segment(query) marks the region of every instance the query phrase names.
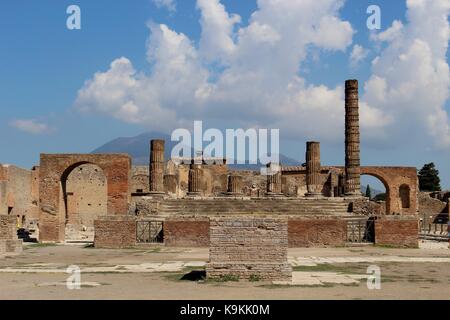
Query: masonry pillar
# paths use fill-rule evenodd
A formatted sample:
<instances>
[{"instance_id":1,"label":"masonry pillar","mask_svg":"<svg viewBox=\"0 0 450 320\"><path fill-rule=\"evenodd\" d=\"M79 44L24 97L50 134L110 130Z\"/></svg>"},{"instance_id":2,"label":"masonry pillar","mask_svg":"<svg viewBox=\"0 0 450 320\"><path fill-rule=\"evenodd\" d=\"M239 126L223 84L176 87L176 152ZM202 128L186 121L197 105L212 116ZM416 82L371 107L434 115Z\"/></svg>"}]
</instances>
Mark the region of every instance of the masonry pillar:
<instances>
[{"instance_id":1,"label":"masonry pillar","mask_svg":"<svg viewBox=\"0 0 450 320\"><path fill-rule=\"evenodd\" d=\"M188 196L197 196L201 195L201 165L193 163L190 166L189 174L188 179Z\"/></svg>"},{"instance_id":2,"label":"masonry pillar","mask_svg":"<svg viewBox=\"0 0 450 320\"><path fill-rule=\"evenodd\" d=\"M149 166L150 193L164 193L164 148L165 140L151 140L150 147L150 168Z\"/></svg>"},{"instance_id":3,"label":"masonry pillar","mask_svg":"<svg viewBox=\"0 0 450 320\"><path fill-rule=\"evenodd\" d=\"M267 195L270 196L278 196L282 194L281 192L282 188L281 175L281 167L279 164L271 163L267 165L268 169L267 176Z\"/></svg>"},{"instance_id":4,"label":"masonry pillar","mask_svg":"<svg viewBox=\"0 0 450 320\"><path fill-rule=\"evenodd\" d=\"M350 196L361 196L360 187L360 142L359 119L358 85L358 80L347 80L345 83L345 195Z\"/></svg>"},{"instance_id":5,"label":"masonry pillar","mask_svg":"<svg viewBox=\"0 0 450 320\"><path fill-rule=\"evenodd\" d=\"M233 195L237 195L241 194L241 191L242 177L238 175L234 174L230 174L228 177L228 194Z\"/></svg>"},{"instance_id":6,"label":"masonry pillar","mask_svg":"<svg viewBox=\"0 0 450 320\"><path fill-rule=\"evenodd\" d=\"M322 186L320 180L320 171L321 167L320 160L320 142L307 142L306 159L306 172L307 192L306 196L311 197L315 197L322 196Z\"/></svg>"}]
</instances>

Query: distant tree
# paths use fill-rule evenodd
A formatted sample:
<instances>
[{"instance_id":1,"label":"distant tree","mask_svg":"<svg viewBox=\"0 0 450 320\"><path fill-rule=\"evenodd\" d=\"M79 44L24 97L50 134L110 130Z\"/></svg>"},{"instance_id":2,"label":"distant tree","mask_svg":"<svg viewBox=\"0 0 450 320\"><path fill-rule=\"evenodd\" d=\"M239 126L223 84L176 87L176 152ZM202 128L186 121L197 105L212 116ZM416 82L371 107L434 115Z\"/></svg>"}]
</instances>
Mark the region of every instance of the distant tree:
<instances>
[{"instance_id":1,"label":"distant tree","mask_svg":"<svg viewBox=\"0 0 450 320\"><path fill-rule=\"evenodd\" d=\"M386 199L386 193L380 193L376 195L373 200L378 201L385 201Z\"/></svg>"},{"instance_id":2,"label":"distant tree","mask_svg":"<svg viewBox=\"0 0 450 320\"><path fill-rule=\"evenodd\" d=\"M425 164L419 172L418 176L419 180L419 187L420 191L441 191L439 172L436 168L434 163L433 162L431 163Z\"/></svg>"},{"instance_id":3,"label":"distant tree","mask_svg":"<svg viewBox=\"0 0 450 320\"><path fill-rule=\"evenodd\" d=\"M372 198L371 193L370 185L368 184L366 188L365 195L366 198L367 196L370 200Z\"/></svg>"}]
</instances>

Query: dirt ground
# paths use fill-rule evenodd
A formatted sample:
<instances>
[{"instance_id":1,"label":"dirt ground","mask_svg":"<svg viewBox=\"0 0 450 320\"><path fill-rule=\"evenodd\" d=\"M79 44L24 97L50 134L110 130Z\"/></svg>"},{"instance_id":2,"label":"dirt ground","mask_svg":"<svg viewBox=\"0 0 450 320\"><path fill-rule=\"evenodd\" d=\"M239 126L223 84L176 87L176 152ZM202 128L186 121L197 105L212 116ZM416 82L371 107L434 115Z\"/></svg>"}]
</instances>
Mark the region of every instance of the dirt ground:
<instances>
[{"instance_id":1,"label":"dirt ground","mask_svg":"<svg viewBox=\"0 0 450 320\"><path fill-rule=\"evenodd\" d=\"M421 299L450 299L450 250L444 246L424 244L422 249L398 249L375 247L289 249L289 258L296 278L300 279L298 285L276 285L260 281L248 282L244 281L214 282L203 279L203 265L208 259L208 250L203 248L178 248L150 247L138 249L108 250L77 246L57 246L27 245L23 254L0 258L0 299L217 299ZM81 288L77 290L69 290L65 284L70 275L65 271L69 265L77 265L81 270ZM381 273L381 289L369 290L367 286L367 268L372 265L379 266ZM305 279L315 280L308 284L302 284Z\"/></svg>"}]
</instances>

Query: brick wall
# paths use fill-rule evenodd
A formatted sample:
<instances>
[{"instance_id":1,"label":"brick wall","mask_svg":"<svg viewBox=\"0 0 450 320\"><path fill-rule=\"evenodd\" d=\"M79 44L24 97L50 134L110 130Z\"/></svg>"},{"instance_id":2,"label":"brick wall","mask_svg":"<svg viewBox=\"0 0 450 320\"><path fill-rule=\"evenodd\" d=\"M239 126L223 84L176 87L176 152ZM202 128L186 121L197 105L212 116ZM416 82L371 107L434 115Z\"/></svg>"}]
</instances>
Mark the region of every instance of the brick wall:
<instances>
[{"instance_id":1,"label":"brick wall","mask_svg":"<svg viewBox=\"0 0 450 320\"><path fill-rule=\"evenodd\" d=\"M97 248L125 248L134 246L136 243L136 222L134 217L130 216L106 216L94 221L94 228L95 232L94 241L94 246Z\"/></svg>"},{"instance_id":2,"label":"brick wall","mask_svg":"<svg viewBox=\"0 0 450 320\"><path fill-rule=\"evenodd\" d=\"M375 244L380 245L386 245L400 247L405 247L418 248L418 231L419 225L417 216L384 216L382 217L378 217L375 223Z\"/></svg>"},{"instance_id":3,"label":"brick wall","mask_svg":"<svg viewBox=\"0 0 450 320\"><path fill-rule=\"evenodd\" d=\"M341 246L345 244L346 240L346 229L347 225L345 221L339 218L325 217L306 218L296 217L290 217L288 221L288 233L289 247L309 247L332 246Z\"/></svg>"},{"instance_id":4,"label":"brick wall","mask_svg":"<svg viewBox=\"0 0 450 320\"><path fill-rule=\"evenodd\" d=\"M166 246L191 247L209 247L209 231L210 225L209 218L205 217L178 217L171 217L165 220L164 225L164 241Z\"/></svg>"},{"instance_id":5,"label":"brick wall","mask_svg":"<svg viewBox=\"0 0 450 320\"><path fill-rule=\"evenodd\" d=\"M19 240L17 236L16 225L16 216L0 215L0 254L9 253L18 253L22 252L22 240Z\"/></svg>"},{"instance_id":6,"label":"brick wall","mask_svg":"<svg viewBox=\"0 0 450 320\"><path fill-rule=\"evenodd\" d=\"M237 277L241 279L280 280L290 280L292 271L287 259L288 239L287 228L288 230L287 218L269 217L250 217L240 216L238 217L225 217L211 218L210 223L210 260L206 267L207 277L212 278Z\"/></svg>"}]
</instances>

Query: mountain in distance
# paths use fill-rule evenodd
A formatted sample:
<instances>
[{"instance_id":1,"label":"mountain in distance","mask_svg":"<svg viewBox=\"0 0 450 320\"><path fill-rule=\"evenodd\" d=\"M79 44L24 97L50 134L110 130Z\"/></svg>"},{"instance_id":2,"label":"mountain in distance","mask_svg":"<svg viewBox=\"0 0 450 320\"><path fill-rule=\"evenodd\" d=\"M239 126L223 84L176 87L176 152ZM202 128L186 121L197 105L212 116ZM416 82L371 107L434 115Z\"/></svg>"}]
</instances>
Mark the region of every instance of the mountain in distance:
<instances>
[{"instance_id":1,"label":"mountain in distance","mask_svg":"<svg viewBox=\"0 0 450 320\"><path fill-rule=\"evenodd\" d=\"M123 137L112 140L91 152L94 154L115 153L127 153L132 157L133 165L149 165L150 140L155 139L165 139L165 159L170 159L172 149L178 142L171 141L171 137L167 134L156 132L147 132L134 137ZM229 167L235 170L259 170L262 165L246 164L230 164ZM288 157L280 153L280 161L283 166L299 166L303 163ZM371 187L371 191L372 197L384 192ZM366 186L361 186L361 191L364 196L366 191Z\"/></svg>"},{"instance_id":2,"label":"mountain in distance","mask_svg":"<svg viewBox=\"0 0 450 320\"><path fill-rule=\"evenodd\" d=\"M117 138L108 142L91 152L93 154L116 153L127 153L132 157L133 165L148 165L149 161L150 145L150 141L153 139L165 139L165 159L171 159L171 151L178 142L171 141L170 135L157 132L145 132L145 133L132 137L123 137ZM233 169L244 170L259 170L262 165L246 164L230 164L229 167ZM281 154L280 155L280 161L282 165L289 166L297 166L301 165L301 162Z\"/></svg>"}]
</instances>

